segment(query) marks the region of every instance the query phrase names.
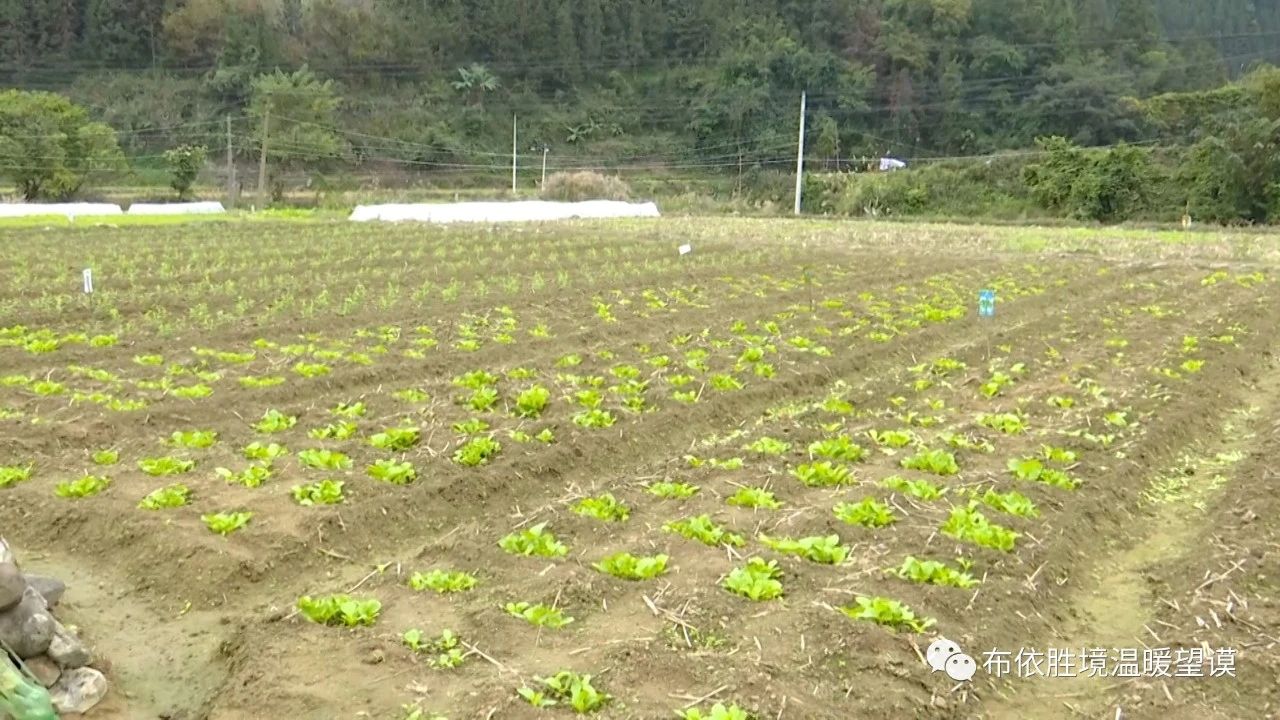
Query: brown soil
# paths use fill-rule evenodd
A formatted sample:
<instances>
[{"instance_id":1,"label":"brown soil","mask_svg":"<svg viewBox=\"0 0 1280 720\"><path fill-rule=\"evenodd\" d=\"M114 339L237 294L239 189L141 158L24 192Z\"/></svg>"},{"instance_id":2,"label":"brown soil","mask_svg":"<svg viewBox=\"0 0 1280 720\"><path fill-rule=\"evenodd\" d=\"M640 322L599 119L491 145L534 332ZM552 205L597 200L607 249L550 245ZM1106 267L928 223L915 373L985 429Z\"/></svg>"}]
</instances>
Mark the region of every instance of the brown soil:
<instances>
[{"instance_id":1,"label":"brown soil","mask_svg":"<svg viewBox=\"0 0 1280 720\"><path fill-rule=\"evenodd\" d=\"M564 668L591 674L612 697L604 718L668 718L679 707L734 701L762 718L932 717L1158 717L1269 717L1277 713L1276 525L1267 459L1277 433L1274 284L1232 281L1263 266L1216 251L1136 243L1094 253L1007 252L1008 238L964 230L811 225L716 223L589 225L522 230L275 226L184 229L31 231L0 294L6 314L32 329L120 334L118 346L68 345L50 354L0 346L3 373L64 382L69 394L44 398L18 386L0 386L0 403L23 417L0 421L0 465L35 463L33 479L0 490L0 531L16 544L26 567L67 579L64 620L81 628L108 666L115 690L92 718L405 718L407 703L453 718L554 717L568 710L533 710L515 691ZM1236 646L1238 678L1137 682L979 678L956 687L919 660L936 630L969 650L1063 647ZM911 428L933 448L947 428L991 441L995 453L957 450L961 474L936 480L957 504L964 489L1019 490L1041 508L1037 519L983 512L1022 534L1011 554L960 542L938 532L952 502L918 500L878 485L889 474L925 479L873 444L865 431L906 428L904 412L941 417L940 425ZM649 377L649 412L629 413L602 387L617 424L598 431L575 426L572 375L605 377L625 363ZM812 444L836 431L871 450L851 487L809 488L790 475ZM242 365L195 354L193 347L248 353L260 337L285 346L312 332L316 347L368 354L370 365L328 359L332 374L306 380L290 370L302 357L267 348ZM377 625L353 630L317 626L293 612L297 597L345 592L382 601ZM1150 503L1143 494L1180 461L1239 452L1244 456L1188 502ZM1047 444L1078 450L1077 491L1011 480L1004 463ZM863 594L893 597L938 623L922 636L854 620L835 610ZM908 555L947 561L967 557L982 585L968 590L910 583L882 572ZM719 587L727 573L755 555L780 561L785 597L757 604ZM477 649L458 670L433 670L399 641L411 626L433 637L448 627ZM476 369L498 374L519 367L537 371L536 380L502 379L499 409L482 414L461 406L453 377ZM212 469L246 467L239 449L257 439L293 450L260 489L225 483ZM759 544L758 536L840 535L850 559L834 567L776 553ZM449 459L462 440L451 427L474 416L490 421L504 451L482 468L462 468ZM497 546L503 534L544 522L571 549L564 559L512 557ZM632 583L596 571L591 564L620 550L671 556L666 576ZM747 539L745 548L709 547L663 530L665 522L706 513ZM739 319L755 334L777 322L772 380L734 367L745 345L730 327ZM899 521L877 531L838 522L830 507L869 496L891 503ZM86 261L102 269L104 295L93 310L48 289ZM434 568L466 569L480 580L474 591L446 596L410 590L408 576ZM338 401L367 404L356 439L309 439ZM289 488L333 475L347 482L344 505L300 508ZM564 630L538 629L503 612L511 601L551 604L575 619ZM422 427L422 443L402 454L370 447L368 435L408 420ZM175 362L174 386L197 384L192 372L218 370L210 398L186 399L135 382L158 381ZM147 492L179 480L194 490L191 506L154 513L135 507ZM626 522L607 523L572 512L579 499L607 492L632 509ZM338 448L353 458L352 472L319 473L298 464L298 449ZM512 416L515 394L536 381L554 391L547 414L533 421ZM370 479L363 468L387 456L412 461L419 478L399 487ZM78 501L53 496L54 485L89 472L112 477L109 490ZM1116 409L1139 421L1104 450L1064 431L1107 432L1101 416ZM197 460L195 472L175 478L146 477L136 461L168 453ZM724 500L742 486L769 486L785 504L777 511L729 507ZM1026 365L1026 374L994 399L978 393L992 361ZM911 366L947 356L967 368L917 393ZM205 529L201 514L242 509L256 513L247 527L223 539ZM125 414L68 398L71 390L150 400L147 408ZM978 412L1022 412L1030 431L1010 437L976 424ZM220 442L205 451L164 446L173 430L216 429ZM965 317L909 328L910 307L962 304ZM269 408L299 417L294 428L265 437L249 427ZM656 499L645 487L666 478L700 486L688 501ZM1003 281L997 319L975 317L977 289ZM676 402L665 376L691 374L699 402ZM777 458L740 449L763 435L792 444ZM555 445L514 443L506 431L555 429ZM738 471L689 466L684 456L745 459ZM439 345L409 358L416 327L426 325ZM813 405L841 393L858 409L848 417ZM1176 380L1154 374L1191 358L1205 366ZM713 389L710 377L728 372L746 384L735 393ZM121 464L97 469L88 453L118 447ZM243 388L237 377L285 376L279 387ZM429 392L429 401L407 404L391 394L409 387ZM707 372L685 368L686 351L706 350ZM796 335L830 348L830 357L792 347ZM884 308L901 332L875 341ZM498 340L505 307L516 322L510 345ZM1095 398L1073 383L1087 376L1107 390ZM105 381L69 370L76 364L117 375ZM382 325L401 328L397 340L373 338ZM691 239L695 255L678 260L673 247ZM165 356L160 367L133 362L147 353ZM671 357L665 372L645 361L658 353ZM456 347L469 334L482 339L475 352ZM1066 394L1078 401L1070 410L1046 402ZM1199 338L1195 353L1179 352L1185 335ZM1227 281L1201 282L1222 267ZM1246 421L1232 412L1257 405Z\"/></svg>"}]
</instances>

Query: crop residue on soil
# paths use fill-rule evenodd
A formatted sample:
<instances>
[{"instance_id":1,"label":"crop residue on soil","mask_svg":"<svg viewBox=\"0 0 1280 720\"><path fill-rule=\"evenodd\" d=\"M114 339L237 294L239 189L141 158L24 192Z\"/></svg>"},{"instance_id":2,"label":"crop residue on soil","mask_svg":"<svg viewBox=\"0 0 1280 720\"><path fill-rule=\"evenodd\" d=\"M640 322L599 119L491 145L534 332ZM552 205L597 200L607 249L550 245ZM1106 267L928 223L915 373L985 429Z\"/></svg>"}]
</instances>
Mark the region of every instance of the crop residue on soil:
<instances>
[{"instance_id":1,"label":"crop residue on soil","mask_svg":"<svg viewBox=\"0 0 1280 720\"><path fill-rule=\"evenodd\" d=\"M1268 556L1261 460L1279 418L1269 400L1278 300L1270 267L1203 249L1131 241L1091 253L1010 252L1008 233L906 226L666 221L657 226L590 223L504 229L296 226L191 228L25 230L0 298L17 322L0 329L0 470L30 468L29 477L0 475L0 525L19 550L41 549L29 563L68 580L67 611L104 659L115 690L93 717L462 718L568 716L574 703L612 718L654 718L725 703L761 718L1096 716L1176 717L1177 700L1265 707L1267 688L1242 672L1274 672L1274 583L1260 565ZM1146 679L1127 685L996 679L981 669L971 683L951 683L920 660L932 638L943 634L974 654L993 648L1157 644L1233 644L1242 679ZM1197 482L1225 477L1182 505L1152 505L1151 487L1191 494L1169 469L1238 454L1230 467L1195 466ZM71 292L66 267L95 267L94 306ZM977 317L980 290L997 291L995 317Z\"/></svg>"}]
</instances>

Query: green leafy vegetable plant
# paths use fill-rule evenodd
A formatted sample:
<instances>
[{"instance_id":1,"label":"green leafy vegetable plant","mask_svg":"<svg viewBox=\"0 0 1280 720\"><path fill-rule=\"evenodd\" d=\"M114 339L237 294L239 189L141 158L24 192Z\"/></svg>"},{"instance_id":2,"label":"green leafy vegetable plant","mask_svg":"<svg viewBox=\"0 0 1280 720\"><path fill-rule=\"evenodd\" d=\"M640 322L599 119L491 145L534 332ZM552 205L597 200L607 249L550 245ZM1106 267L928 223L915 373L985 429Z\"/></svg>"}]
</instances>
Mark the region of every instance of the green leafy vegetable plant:
<instances>
[{"instance_id":1,"label":"green leafy vegetable plant","mask_svg":"<svg viewBox=\"0 0 1280 720\"><path fill-rule=\"evenodd\" d=\"M953 454L945 450L935 449L920 452L904 459L900 462L903 468L927 472L941 476L956 475L959 471L959 467Z\"/></svg>"},{"instance_id":2,"label":"green leafy vegetable plant","mask_svg":"<svg viewBox=\"0 0 1280 720\"><path fill-rule=\"evenodd\" d=\"M978 510L976 502L972 502L966 507L952 507L949 519L940 527L943 533L955 539L1010 553L1014 548L1018 533L1012 530L990 522L984 514Z\"/></svg>"},{"instance_id":3,"label":"green leafy vegetable plant","mask_svg":"<svg viewBox=\"0 0 1280 720\"><path fill-rule=\"evenodd\" d=\"M688 539L699 541L710 546L725 545L737 547L745 544L745 539L741 536L727 530L713 521L708 514L669 522L664 525L665 530L676 533Z\"/></svg>"},{"instance_id":4,"label":"green leafy vegetable plant","mask_svg":"<svg viewBox=\"0 0 1280 720\"><path fill-rule=\"evenodd\" d=\"M839 503L834 508L834 513L837 519L849 524L860 525L871 528L885 527L895 522L896 518L891 507L868 496L857 503Z\"/></svg>"},{"instance_id":5,"label":"green leafy vegetable plant","mask_svg":"<svg viewBox=\"0 0 1280 720\"><path fill-rule=\"evenodd\" d=\"M540 385L535 385L519 393L516 400L516 410L518 416L526 418L539 418L550 403L551 394L548 389Z\"/></svg>"},{"instance_id":6,"label":"green leafy vegetable plant","mask_svg":"<svg viewBox=\"0 0 1280 720\"><path fill-rule=\"evenodd\" d=\"M248 488L256 488L261 486L272 474L271 466L264 464L250 466L243 471L237 473L225 468L219 467L215 469L216 474L228 482L242 485Z\"/></svg>"},{"instance_id":7,"label":"green leafy vegetable plant","mask_svg":"<svg viewBox=\"0 0 1280 720\"><path fill-rule=\"evenodd\" d=\"M217 513L201 515L201 519L211 531L224 537L246 526L254 514L250 512L234 512L232 513Z\"/></svg>"},{"instance_id":8,"label":"green leafy vegetable plant","mask_svg":"<svg viewBox=\"0 0 1280 720\"><path fill-rule=\"evenodd\" d=\"M783 587L780 580L782 573L775 561L767 561L758 557L751 557L745 565L732 570L723 582L723 587L731 592L748 598L754 601L765 601L775 599L783 595Z\"/></svg>"},{"instance_id":9,"label":"green leafy vegetable plant","mask_svg":"<svg viewBox=\"0 0 1280 720\"><path fill-rule=\"evenodd\" d=\"M629 508L620 502L610 493L606 493L600 496L585 498L573 507L574 512L580 515L587 516L606 521L626 521L630 514Z\"/></svg>"},{"instance_id":10,"label":"green leafy vegetable plant","mask_svg":"<svg viewBox=\"0 0 1280 720\"><path fill-rule=\"evenodd\" d=\"M787 452L791 446L789 443L770 437L762 437L747 445L743 446L743 449L762 454L769 455L779 456Z\"/></svg>"},{"instance_id":11,"label":"green leafy vegetable plant","mask_svg":"<svg viewBox=\"0 0 1280 720\"><path fill-rule=\"evenodd\" d=\"M314 363L298 362L292 368L295 373L303 377L312 378L327 375L331 372L331 367L323 363Z\"/></svg>"},{"instance_id":12,"label":"green leafy vegetable plant","mask_svg":"<svg viewBox=\"0 0 1280 720\"><path fill-rule=\"evenodd\" d=\"M265 412L262 418L256 423L253 426L256 431L266 434L281 432L292 428L297 422L297 417L284 414L277 410L272 409Z\"/></svg>"},{"instance_id":13,"label":"green leafy vegetable plant","mask_svg":"<svg viewBox=\"0 0 1280 720\"><path fill-rule=\"evenodd\" d=\"M905 447L912 444L917 441L915 434L908 430L895 430L878 431L872 430L867 433L875 443L882 446L896 449Z\"/></svg>"},{"instance_id":14,"label":"green leafy vegetable plant","mask_svg":"<svg viewBox=\"0 0 1280 720\"><path fill-rule=\"evenodd\" d=\"M111 481L107 477L87 475L76 480L60 482L55 488L55 495L64 498L83 498L98 494L109 487Z\"/></svg>"},{"instance_id":15,"label":"green leafy vegetable plant","mask_svg":"<svg viewBox=\"0 0 1280 720\"><path fill-rule=\"evenodd\" d=\"M417 388L406 388L392 393L393 398L402 402L413 404L414 403L423 403L430 399L430 395L426 392Z\"/></svg>"},{"instance_id":16,"label":"green leafy vegetable plant","mask_svg":"<svg viewBox=\"0 0 1280 720\"><path fill-rule=\"evenodd\" d=\"M660 554L652 556L635 556L625 552L620 552L603 559L592 566L598 570L622 579L631 580L642 580L651 579L663 574L667 569L668 555Z\"/></svg>"},{"instance_id":17,"label":"green leafy vegetable plant","mask_svg":"<svg viewBox=\"0 0 1280 720\"><path fill-rule=\"evenodd\" d=\"M158 510L185 506L190 501L191 491L187 486L182 484L174 484L152 491L139 502L138 508L149 510Z\"/></svg>"},{"instance_id":18,"label":"green leafy vegetable plant","mask_svg":"<svg viewBox=\"0 0 1280 720\"><path fill-rule=\"evenodd\" d=\"M863 459L866 455L866 450L856 444L847 436L841 435L834 437L814 442L809 445L808 450L810 457L820 457L843 462L855 462Z\"/></svg>"},{"instance_id":19,"label":"green leafy vegetable plant","mask_svg":"<svg viewBox=\"0 0 1280 720\"><path fill-rule=\"evenodd\" d=\"M339 421L319 428L315 428L309 431L308 436L314 439L327 439L344 440L353 437L358 431L358 427L355 423L348 421Z\"/></svg>"},{"instance_id":20,"label":"green leafy vegetable plant","mask_svg":"<svg viewBox=\"0 0 1280 720\"><path fill-rule=\"evenodd\" d=\"M848 548L840 544L840 537L834 534L826 536L816 536L797 539L785 538L774 538L764 535L759 536L760 541L769 548L782 553L796 555L815 563L836 565L844 561L848 553Z\"/></svg>"},{"instance_id":21,"label":"green leafy vegetable plant","mask_svg":"<svg viewBox=\"0 0 1280 720\"><path fill-rule=\"evenodd\" d=\"M933 560L920 560L912 556L908 556L900 567L888 571L900 578L919 583L962 588L971 588L980 582L967 572L952 568L942 562Z\"/></svg>"},{"instance_id":22,"label":"green leafy vegetable plant","mask_svg":"<svg viewBox=\"0 0 1280 720\"><path fill-rule=\"evenodd\" d=\"M171 392L173 396L186 399L191 399L202 398L210 396L213 391L210 386L203 384L196 384L190 386L174 388Z\"/></svg>"},{"instance_id":23,"label":"green leafy vegetable plant","mask_svg":"<svg viewBox=\"0 0 1280 720\"><path fill-rule=\"evenodd\" d=\"M309 449L298 452L298 459L304 466L315 469L334 471L349 470L352 466L352 459L342 452L324 449Z\"/></svg>"},{"instance_id":24,"label":"green leafy vegetable plant","mask_svg":"<svg viewBox=\"0 0 1280 720\"><path fill-rule=\"evenodd\" d=\"M107 466L116 464L119 460L119 452L114 449L106 449L96 451L92 454L91 458L94 464L102 466Z\"/></svg>"},{"instance_id":25,"label":"green leafy vegetable plant","mask_svg":"<svg viewBox=\"0 0 1280 720\"><path fill-rule=\"evenodd\" d=\"M0 467L0 488L8 487L15 484L26 480L30 478L33 467L31 464L24 466L4 466Z\"/></svg>"},{"instance_id":26,"label":"green leafy vegetable plant","mask_svg":"<svg viewBox=\"0 0 1280 720\"><path fill-rule=\"evenodd\" d=\"M1008 470L1019 480L1039 482L1067 490L1075 490L1078 486L1078 482L1070 477L1063 471L1051 468L1046 468L1038 458L1011 458L1007 463Z\"/></svg>"},{"instance_id":27,"label":"green leafy vegetable plant","mask_svg":"<svg viewBox=\"0 0 1280 720\"><path fill-rule=\"evenodd\" d=\"M982 426L995 430L1008 435L1014 435L1024 433L1027 428L1025 421L1020 415L1013 413L983 413L978 416L978 423Z\"/></svg>"},{"instance_id":28,"label":"green leafy vegetable plant","mask_svg":"<svg viewBox=\"0 0 1280 720\"><path fill-rule=\"evenodd\" d=\"M611 427L616 422L616 418L607 410L599 408L595 408L576 413L572 418L573 422L581 427L598 429Z\"/></svg>"},{"instance_id":29,"label":"green leafy vegetable plant","mask_svg":"<svg viewBox=\"0 0 1280 720\"><path fill-rule=\"evenodd\" d=\"M611 700L611 696L595 688L591 682L592 676L569 671L561 671L552 677L538 680L544 688L540 691L525 687L518 690L519 695L535 707L547 707L559 704L567 705L578 714L588 714L602 709Z\"/></svg>"},{"instance_id":30,"label":"green leafy vegetable plant","mask_svg":"<svg viewBox=\"0 0 1280 720\"><path fill-rule=\"evenodd\" d=\"M1077 461L1077 455L1073 450L1047 445L1043 445L1041 449L1041 456L1048 461L1069 465Z\"/></svg>"},{"instance_id":31,"label":"green leafy vegetable plant","mask_svg":"<svg viewBox=\"0 0 1280 720\"><path fill-rule=\"evenodd\" d=\"M238 378L238 381L241 386L247 388L253 388L257 389L277 386L285 383L285 378L280 376L246 376Z\"/></svg>"},{"instance_id":32,"label":"green leafy vegetable plant","mask_svg":"<svg viewBox=\"0 0 1280 720\"><path fill-rule=\"evenodd\" d=\"M939 499L946 490L930 481L921 479L906 479L899 476L890 476L882 480L881 484L886 487L926 502Z\"/></svg>"},{"instance_id":33,"label":"green leafy vegetable plant","mask_svg":"<svg viewBox=\"0 0 1280 720\"><path fill-rule=\"evenodd\" d=\"M342 503L345 499L343 492L344 482L327 479L321 481L292 487L291 492L292 496L297 503L302 506L333 505Z\"/></svg>"},{"instance_id":34,"label":"green leafy vegetable plant","mask_svg":"<svg viewBox=\"0 0 1280 720\"><path fill-rule=\"evenodd\" d=\"M478 390L489 386L496 385L500 379L498 376L483 370L475 370L456 377L452 381L455 386L473 390Z\"/></svg>"},{"instance_id":35,"label":"green leafy vegetable plant","mask_svg":"<svg viewBox=\"0 0 1280 720\"><path fill-rule=\"evenodd\" d=\"M243 448L243 454L246 459L269 462L285 455L288 453L288 449L280 444L272 443L265 445L259 442L254 442Z\"/></svg>"},{"instance_id":36,"label":"green leafy vegetable plant","mask_svg":"<svg viewBox=\"0 0 1280 720\"><path fill-rule=\"evenodd\" d=\"M441 635L436 638L428 640L420 630L414 628L404 632L401 639L404 645L417 653L429 655L427 662L434 669L452 669L460 666L465 662L466 654L462 651L460 638L451 630L447 629L443 630Z\"/></svg>"},{"instance_id":37,"label":"green leafy vegetable plant","mask_svg":"<svg viewBox=\"0 0 1280 720\"><path fill-rule=\"evenodd\" d=\"M843 613L852 618L870 621L896 630L903 629L917 633L921 633L937 622L931 618L921 619L907 606L899 601L883 597L874 597L860 596L855 598L855 605L839 608Z\"/></svg>"},{"instance_id":38,"label":"green leafy vegetable plant","mask_svg":"<svg viewBox=\"0 0 1280 720\"><path fill-rule=\"evenodd\" d=\"M362 402L356 402L354 403L340 403L328 411L334 416L352 419L363 417L366 412L366 405Z\"/></svg>"},{"instance_id":39,"label":"green leafy vegetable plant","mask_svg":"<svg viewBox=\"0 0 1280 720\"><path fill-rule=\"evenodd\" d=\"M370 439L370 445L383 450L400 452L410 449L420 441L420 429L416 427L405 427L390 428L374 435Z\"/></svg>"},{"instance_id":40,"label":"green leafy vegetable plant","mask_svg":"<svg viewBox=\"0 0 1280 720\"><path fill-rule=\"evenodd\" d=\"M139 461L139 468L144 472L153 476L164 476L175 475L190 472L195 466L194 461L167 456L154 458L145 458Z\"/></svg>"},{"instance_id":41,"label":"green leafy vegetable plant","mask_svg":"<svg viewBox=\"0 0 1280 720\"><path fill-rule=\"evenodd\" d=\"M501 450L501 445L496 439L489 437L474 437L456 449L453 458L455 463L468 467L473 467L485 464L491 460Z\"/></svg>"},{"instance_id":42,"label":"green leafy vegetable plant","mask_svg":"<svg viewBox=\"0 0 1280 720\"><path fill-rule=\"evenodd\" d=\"M410 577L408 583L411 588L420 592L430 589L440 594L447 594L467 591L475 587L478 581L476 577L466 572L434 569L426 573L416 572Z\"/></svg>"},{"instance_id":43,"label":"green leafy vegetable plant","mask_svg":"<svg viewBox=\"0 0 1280 720\"><path fill-rule=\"evenodd\" d=\"M568 553L568 547L557 540L554 534L546 529L546 522L508 534L499 541L499 546L508 553L525 556L560 557Z\"/></svg>"},{"instance_id":44,"label":"green leafy vegetable plant","mask_svg":"<svg viewBox=\"0 0 1280 720\"><path fill-rule=\"evenodd\" d=\"M209 430L195 430L191 431L174 431L169 440L170 445L192 449L206 449L215 444L218 436L217 432Z\"/></svg>"},{"instance_id":45,"label":"green leafy vegetable plant","mask_svg":"<svg viewBox=\"0 0 1280 720\"><path fill-rule=\"evenodd\" d=\"M381 610L381 602L376 599L368 598L362 599L343 594L318 597L304 596L297 601L297 608L303 616L315 623L325 625L337 625L349 627L374 625Z\"/></svg>"},{"instance_id":46,"label":"green leafy vegetable plant","mask_svg":"<svg viewBox=\"0 0 1280 720\"><path fill-rule=\"evenodd\" d=\"M378 480L398 485L406 485L416 480L416 470L410 462L406 461L397 462L391 459L379 459L367 468L368 475Z\"/></svg>"},{"instance_id":47,"label":"green leafy vegetable plant","mask_svg":"<svg viewBox=\"0 0 1280 720\"><path fill-rule=\"evenodd\" d=\"M490 424L479 418L472 418L466 421L453 424L454 431L461 435L477 435L490 429Z\"/></svg>"},{"instance_id":48,"label":"green leafy vegetable plant","mask_svg":"<svg viewBox=\"0 0 1280 720\"><path fill-rule=\"evenodd\" d=\"M697 493L701 489L697 486L688 483L665 481L650 484L647 489L651 494L664 499L688 499Z\"/></svg>"},{"instance_id":49,"label":"green leafy vegetable plant","mask_svg":"<svg viewBox=\"0 0 1280 720\"><path fill-rule=\"evenodd\" d=\"M848 467L828 461L814 463L803 463L792 469L791 474L806 485L812 487L832 487L850 484L854 481L854 476Z\"/></svg>"},{"instance_id":50,"label":"green leafy vegetable plant","mask_svg":"<svg viewBox=\"0 0 1280 720\"><path fill-rule=\"evenodd\" d=\"M999 493L990 488L979 498L981 502L997 510L1020 517L1033 518L1039 517L1039 511L1033 502L1025 496L1015 491L1004 493Z\"/></svg>"},{"instance_id":51,"label":"green leafy vegetable plant","mask_svg":"<svg viewBox=\"0 0 1280 720\"><path fill-rule=\"evenodd\" d=\"M560 609L542 604L531 604L527 602L511 602L504 606L505 611L510 615L524 620L534 626L555 629L560 629L574 622L574 618L566 616Z\"/></svg>"},{"instance_id":52,"label":"green leafy vegetable plant","mask_svg":"<svg viewBox=\"0 0 1280 720\"><path fill-rule=\"evenodd\" d=\"M753 487L740 487L736 493L728 498L726 502L731 505L756 509L767 509L771 510L780 508L783 504L775 498L774 493L763 488Z\"/></svg>"}]
</instances>

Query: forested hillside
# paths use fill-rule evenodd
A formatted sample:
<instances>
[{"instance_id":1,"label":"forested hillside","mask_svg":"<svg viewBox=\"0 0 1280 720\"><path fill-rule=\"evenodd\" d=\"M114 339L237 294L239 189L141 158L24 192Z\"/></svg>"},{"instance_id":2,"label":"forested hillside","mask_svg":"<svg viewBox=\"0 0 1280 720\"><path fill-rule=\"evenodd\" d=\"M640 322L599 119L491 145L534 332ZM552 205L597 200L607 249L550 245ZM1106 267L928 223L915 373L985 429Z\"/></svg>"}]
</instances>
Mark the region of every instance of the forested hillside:
<instances>
[{"instance_id":1,"label":"forested hillside","mask_svg":"<svg viewBox=\"0 0 1280 720\"><path fill-rule=\"evenodd\" d=\"M25 88L65 90L114 126L129 133L240 114L251 102L255 77L306 65L321 79L335 79L333 112L311 119L368 135L436 149L407 159L423 161L476 160L509 132L511 110L526 116L530 144L550 144L559 153L597 144L602 161L650 155L665 158L685 148L719 159L742 153L750 160L789 155L800 89L810 91L813 135L820 155L896 153L907 157L972 154L1029 145L1037 135L1059 134L1088 145L1143 138L1144 129L1124 97L1213 87L1280 53L1280 1L1266 0L285 0L0 0L0 57L6 82ZM406 158L403 149L345 134L332 148Z\"/></svg>"}]
</instances>

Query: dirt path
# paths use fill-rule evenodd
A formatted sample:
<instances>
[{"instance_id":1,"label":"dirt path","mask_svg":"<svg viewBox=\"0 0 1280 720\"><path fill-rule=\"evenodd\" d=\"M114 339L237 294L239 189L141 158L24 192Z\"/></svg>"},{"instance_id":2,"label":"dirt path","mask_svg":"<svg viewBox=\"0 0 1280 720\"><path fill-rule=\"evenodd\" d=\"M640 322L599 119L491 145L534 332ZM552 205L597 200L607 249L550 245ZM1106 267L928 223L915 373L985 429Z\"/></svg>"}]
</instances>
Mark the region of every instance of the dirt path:
<instances>
[{"instance_id":1,"label":"dirt path","mask_svg":"<svg viewBox=\"0 0 1280 720\"><path fill-rule=\"evenodd\" d=\"M63 579L71 589L58 609L59 617L67 624L81 628L97 656L106 659L103 669L108 672L116 688L93 713L97 720L131 720L135 718L167 718L185 720L194 717L185 711L211 696L226 677L226 668L219 650L232 631L221 613L182 608L175 612L170 607L154 604L102 564L90 565L75 557L45 550L28 552L16 547L26 569ZM129 628L145 629L145 640Z\"/></svg>"},{"instance_id":2,"label":"dirt path","mask_svg":"<svg viewBox=\"0 0 1280 720\"><path fill-rule=\"evenodd\" d=\"M1223 418L1205 418L1205 436L1171 468L1154 468L1130 536L1111 538L1088 577L1066 600L1069 619L1046 643L1026 642L1027 650L1105 648L1113 653L1109 668L1115 667L1114 651L1135 649L1141 672L1144 651L1155 648L1180 648L1200 645L1176 630L1177 626L1161 619L1163 609L1186 615L1168 591L1181 585L1189 566L1200 566L1206 540L1215 535L1222 517L1208 509L1220 503L1225 488L1241 486L1251 493L1268 492L1240 460L1261 454L1257 441L1260 429L1270 430L1280 410L1280 368L1272 362L1251 392L1241 392L1238 405ZM1080 718L1117 719L1182 717L1176 709L1189 710L1179 684L1230 683L1231 677L1208 679L1209 667L1205 665L1202 677L1144 678L1095 676L1049 677L1044 674L1027 677L1007 676L1012 685L986 704L984 717L994 720L1037 718L1072 720ZM1209 703L1185 717L1224 718L1239 717ZM1261 710L1257 717L1278 717ZM1170 674L1177 672L1176 661L1170 668Z\"/></svg>"}]
</instances>

